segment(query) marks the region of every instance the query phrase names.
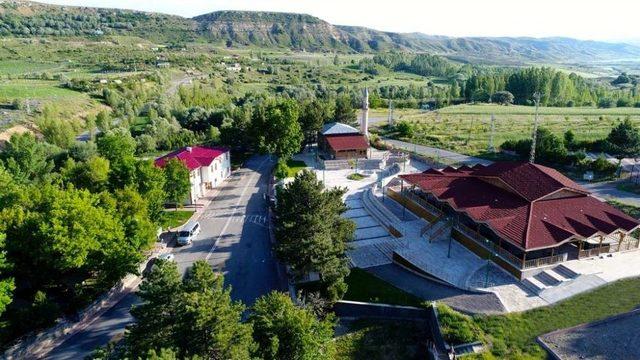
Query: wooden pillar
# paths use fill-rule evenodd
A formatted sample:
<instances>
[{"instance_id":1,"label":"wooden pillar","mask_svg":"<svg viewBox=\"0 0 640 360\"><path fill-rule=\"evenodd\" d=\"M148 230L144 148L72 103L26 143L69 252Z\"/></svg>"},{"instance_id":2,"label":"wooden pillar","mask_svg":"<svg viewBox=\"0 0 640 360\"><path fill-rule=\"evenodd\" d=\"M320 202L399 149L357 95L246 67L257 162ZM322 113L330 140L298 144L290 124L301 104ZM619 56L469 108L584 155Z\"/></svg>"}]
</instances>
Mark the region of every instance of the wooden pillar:
<instances>
[{"instance_id":1,"label":"wooden pillar","mask_svg":"<svg viewBox=\"0 0 640 360\"><path fill-rule=\"evenodd\" d=\"M598 250L598 255L600 255L602 251L602 245L604 238L604 236L600 235L600 240Z\"/></svg>"},{"instance_id":2,"label":"wooden pillar","mask_svg":"<svg viewBox=\"0 0 640 360\"><path fill-rule=\"evenodd\" d=\"M578 259L580 259L581 254L583 247L583 242L581 239L579 243L578 255Z\"/></svg>"},{"instance_id":3,"label":"wooden pillar","mask_svg":"<svg viewBox=\"0 0 640 360\"><path fill-rule=\"evenodd\" d=\"M618 246L617 251L618 252L620 252L622 244L626 235L625 233L621 232L620 233L620 237Z\"/></svg>"},{"instance_id":4,"label":"wooden pillar","mask_svg":"<svg viewBox=\"0 0 640 360\"><path fill-rule=\"evenodd\" d=\"M522 268L523 270L525 266L526 258L527 254L525 250L524 252L522 262Z\"/></svg>"}]
</instances>

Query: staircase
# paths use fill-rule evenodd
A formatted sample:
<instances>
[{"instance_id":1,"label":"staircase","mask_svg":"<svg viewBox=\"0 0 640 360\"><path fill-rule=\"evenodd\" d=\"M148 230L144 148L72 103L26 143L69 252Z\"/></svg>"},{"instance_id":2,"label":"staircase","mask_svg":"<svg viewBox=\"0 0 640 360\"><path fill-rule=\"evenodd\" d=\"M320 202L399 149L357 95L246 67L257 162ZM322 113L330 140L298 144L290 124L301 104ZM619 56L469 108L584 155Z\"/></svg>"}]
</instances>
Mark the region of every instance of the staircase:
<instances>
[{"instance_id":1,"label":"staircase","mask_svg":"<svg viewBox=\"0 0 640 360\"><path fill-rule=\"evenodd\" d=\"M397 225L401 222L396 216L379 201L373 192L373 189L369 188L362 192L362 200L365 210L381 224L385 228L393 227L397 230L401 228L401 227Z\"/></svg>"},{"instance_id":2,"label":"staircase","mask_svg":"<svg viewBox=\"0 0 640 360\"><path fill-rule=\"evenodd\" d=\"M561 264L553 268L545 270L537 274L527 278L522 281L523 285L536 294L548 289L573 280L579 276L579 274Z\"/></svg>"}]
</instances>

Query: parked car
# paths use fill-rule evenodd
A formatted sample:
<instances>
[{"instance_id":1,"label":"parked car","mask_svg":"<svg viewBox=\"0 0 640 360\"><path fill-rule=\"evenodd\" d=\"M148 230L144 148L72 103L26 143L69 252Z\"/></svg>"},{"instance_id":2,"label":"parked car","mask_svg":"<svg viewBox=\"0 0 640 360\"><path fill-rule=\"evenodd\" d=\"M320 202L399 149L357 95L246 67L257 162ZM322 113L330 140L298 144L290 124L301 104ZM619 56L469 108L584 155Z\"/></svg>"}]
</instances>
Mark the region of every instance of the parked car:
<instances>
[{"instance_id":1,"label":"parked car","mask_svg":"<svg viewBox=\"0 0 640 360\"><path fill-rule=\"evenodd\" d=\"M182 246L190 244L196 236L200 233L201 229L199 222L194 220L190 220L186 225L184 225L177 235L177 244Z\"/></svg>"}]
</instances>

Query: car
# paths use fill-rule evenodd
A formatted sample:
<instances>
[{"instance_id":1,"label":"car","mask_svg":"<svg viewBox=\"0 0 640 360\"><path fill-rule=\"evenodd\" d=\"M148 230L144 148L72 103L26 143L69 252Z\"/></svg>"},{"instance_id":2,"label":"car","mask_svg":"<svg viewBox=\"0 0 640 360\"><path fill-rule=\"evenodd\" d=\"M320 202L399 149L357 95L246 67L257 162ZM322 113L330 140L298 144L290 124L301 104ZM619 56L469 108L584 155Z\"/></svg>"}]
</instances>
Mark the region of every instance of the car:
<instances>
[{"instance_id":1,"label":"car","mask_svg":"<svg viewBox=\"0 0 640 360\"><path fill-rule=\"evenodd\" d=\"M178 232L177 237L177 244L182 246L190 244L193 240L201 231L200 225L198 221L192 220L182 227L182 229Z\"/></svg>"}]
</instances>

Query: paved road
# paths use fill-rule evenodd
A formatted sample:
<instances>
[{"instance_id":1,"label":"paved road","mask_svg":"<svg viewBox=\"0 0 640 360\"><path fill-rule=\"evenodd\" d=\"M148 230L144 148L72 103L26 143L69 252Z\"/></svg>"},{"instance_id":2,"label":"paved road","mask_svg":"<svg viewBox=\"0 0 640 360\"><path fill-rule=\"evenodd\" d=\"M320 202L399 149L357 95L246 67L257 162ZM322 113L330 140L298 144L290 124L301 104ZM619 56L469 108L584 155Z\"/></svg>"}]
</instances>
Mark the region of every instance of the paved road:
<instances>
[{"instance_id":1,"label":"paved road","mask_svg":"<svg viewBox=\"0 0 640 360\"><path fill-rule=\"evenodd\" d=\"M200 217L202 231L190 246L174 248L173 252L180 271L184 273L195 260L206 259L214 269L222 271L225 275L225 283L232 286L231 298L242 301L247 305L252 305L256 298L274 289L286 290L286 282L278 276L275 259L271 251L266 220L266 205L262 195L267 191L269 170L275 163L265 156L255 156L246 163L246 167L237 171L225 182L217 195ZM126 325L134 321L129 313L129 308L139 300L134 294L130 294L82 331L67 340L48 354L46 359L81 359L90 354L97 347L105 344L122 334Z\"/></svg>"},{"instance_id":2,"label":"paved road","mask_svg":"<svg viewBox=\"0 0 640 360\"><path fill-rule=\"evenodd\" d=\"M616 188L619 182L616 181L612 182L588 183L580 183L583 187L592 192L593 195L604 200L615 200L625 204L640 207L640 195L620 190Z\"/></svg>"},{"instance_id":3,"label":"paved road","mask_svg":"<svg viewBox=\"0 0 640 360\"><path fill-rule=\"evenodd\" d=\"M439 158L441 162L459 165L460 164L472 165L479 164L488 165L492 163L492 161L471 156L461 154L450 151L411 143L392 139L384 138L384 142L391 144L396 148L400 148L411 151L414 151L420 154L430 157Z\"/></svg>"}]
</instances>

